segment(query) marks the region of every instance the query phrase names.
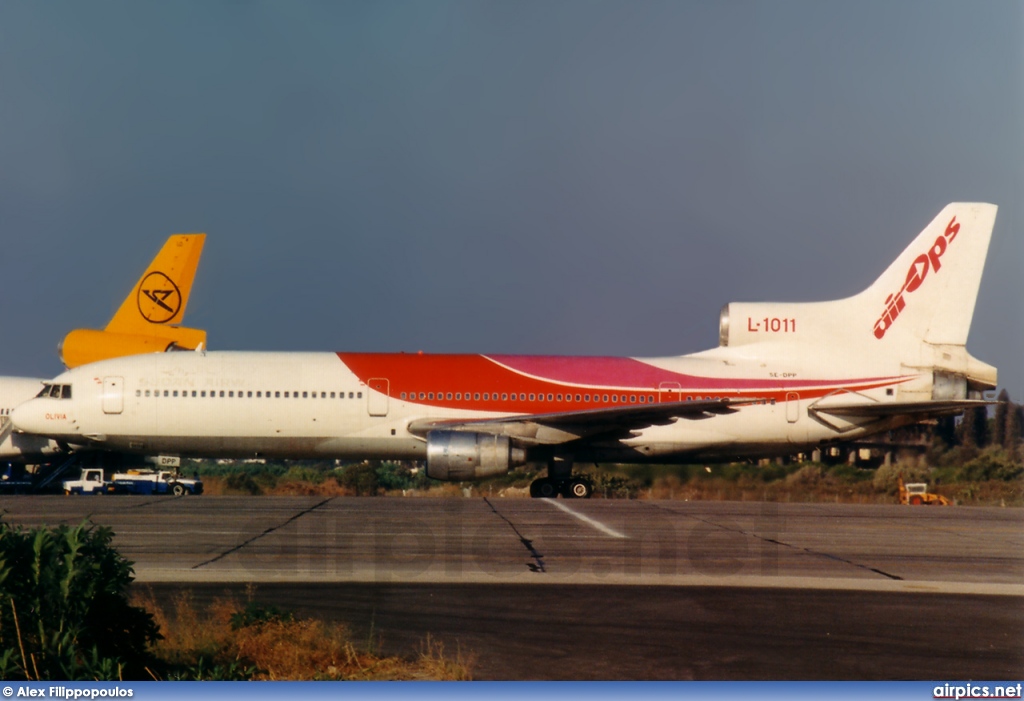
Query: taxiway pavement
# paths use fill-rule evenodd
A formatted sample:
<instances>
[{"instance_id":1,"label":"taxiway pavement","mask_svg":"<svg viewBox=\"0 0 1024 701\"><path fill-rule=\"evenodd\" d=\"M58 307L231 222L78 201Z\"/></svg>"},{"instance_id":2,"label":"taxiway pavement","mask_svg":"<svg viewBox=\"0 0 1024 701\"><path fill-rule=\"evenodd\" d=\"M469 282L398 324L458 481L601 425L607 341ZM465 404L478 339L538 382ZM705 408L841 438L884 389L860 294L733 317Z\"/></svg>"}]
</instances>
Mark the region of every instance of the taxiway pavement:
<instances>
[{"instance_id":1,"label":"taxiway pavement","mask_svg":"<svg viewBox=\"0 0 1024 701\"><path fill-rule=\"evenodd\" d=\"M378 635L384 650L408 655L427 635L475 656L476 677L494 679L1013 679L1024 675L1024 509L663 501L277 497L18 497L0 498L5 522L26 525L88 522L112 527L119 552L134 562L138 582L164 597L185 587L201 600L257 584L260 599L351 625L358 635Z\"/></svg>"}]
</instances>

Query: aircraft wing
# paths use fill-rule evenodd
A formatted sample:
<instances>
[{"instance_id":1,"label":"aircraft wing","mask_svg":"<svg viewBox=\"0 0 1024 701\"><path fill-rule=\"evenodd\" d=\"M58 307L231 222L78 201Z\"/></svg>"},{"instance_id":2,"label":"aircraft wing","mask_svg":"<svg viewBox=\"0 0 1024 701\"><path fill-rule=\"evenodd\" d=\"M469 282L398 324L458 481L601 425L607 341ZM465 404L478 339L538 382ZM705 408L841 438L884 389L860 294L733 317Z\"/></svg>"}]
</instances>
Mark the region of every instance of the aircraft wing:
<instances>
[{"instance_id":1,"label":"aircraft wing","mask_svg":"<svg viewBox=\"0 0 1024 701\"><path fill-rule=\"evenodd\" d=\"M585 438L623 439L631 437L634 432L653 426L666 425L678 420L701 420L715 415L735 413L738 406L762 403L763 399L726 399L686 401L605 408L580 411L521 415L473 420L447 419L442 420L426 419L410 422L409 432L423 436L434 430L465 431L504 435L535 444L557 444Z\"/></svg>"},{"instance_id":2,"label":"aircraft wing","mask_svg":"<svg viewBox=\"0 0 1024 701\"><path fill-rule=\"evenodd\" d=\"M881 419L899 415L911 415L922 418L940 417L957 414L967 409L994 404L998 402L983 400L930 400L926 401L908 402L842 403L810 407L817 413L825 413L840 417L851 418Z\"/></svg>"}]
</instances>

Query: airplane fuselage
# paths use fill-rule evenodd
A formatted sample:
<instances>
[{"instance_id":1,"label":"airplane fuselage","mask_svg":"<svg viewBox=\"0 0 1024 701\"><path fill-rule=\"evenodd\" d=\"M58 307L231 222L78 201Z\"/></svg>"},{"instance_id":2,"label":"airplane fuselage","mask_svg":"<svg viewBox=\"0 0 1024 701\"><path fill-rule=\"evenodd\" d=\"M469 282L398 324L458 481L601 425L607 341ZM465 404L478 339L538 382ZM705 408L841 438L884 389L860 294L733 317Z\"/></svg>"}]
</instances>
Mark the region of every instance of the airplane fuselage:
<instances>
[{"instance_id":1,"label":"airplane fuselage","mask_svg":"<svg viewBox=\"0 0 1024 701\"><path fill-rule=\"evenodd\" d=\"M824 302L788 303L729 303L720 315L718 348L691 355L655 358L333 353L160 353L108 360L70 370L52 381L38 397L16 408L11 417L15 431L49 437L68 445L150 455L250 458L426 459L426 474L437 479L459 481L501 474L523 463L547 463L548 476L532 482L531 496L587 497L593 485L570 469L575 462L693 462L790 454L986 404L980 394L996 386L997 370L969 356L966 342L997 209L986 202L948 204L871 285L855 296Z\"/></svg>"},{"instance_id":2,"label":"airplane fuselage","mask_svg":"<svg viewBox=\"0 0 1024 701\"><path fill-rule=\"evenodd\" d=\"M533 416L710 399L748 399L754 402L726 415L708 415L645 428L626 438L546 445L529 435L511 437L525 442L535 458L565 457L578 461L639 461L670 462L715 457L794 453L820 442L859 435L858 426L842 433L811 418L808 408L828 398L852 393L885 402L915 378L898 372L863 372L836 378L827 378L825 357L804 370L784 358L774 362L721 348L700 355L651 359L584 357L327 353L258 353L226 352L153 354L97 363L64 373L51 382L72 387L72 399L42 398L18 415L18 426L74 445L136 453L207 457L369 458L424 459L427 441L409 428L422 421L474 421L521 415Z\"/></svg>"}]
</instances>

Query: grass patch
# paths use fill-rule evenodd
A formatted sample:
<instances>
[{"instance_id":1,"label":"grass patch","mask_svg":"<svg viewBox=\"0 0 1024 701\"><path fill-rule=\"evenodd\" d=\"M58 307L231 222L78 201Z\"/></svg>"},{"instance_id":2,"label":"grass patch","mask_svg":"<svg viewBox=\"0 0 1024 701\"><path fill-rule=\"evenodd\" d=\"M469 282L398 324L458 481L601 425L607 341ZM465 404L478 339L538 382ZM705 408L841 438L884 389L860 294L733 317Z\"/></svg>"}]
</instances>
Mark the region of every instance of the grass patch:
<instances>
[{"instance_id":1,"label":"grass patch","mask_svg":"<svg viewBox=\"0 0 1024 701\"><path fill-rule=\"evenodd\" d=\"M111 546L113 532L108 528L88 525L26 528L0 523L0 679L25 681L222 680L274 679L289 680L458 680L471 678L470 664L463 656L447 657L441 644L427 639L415 660L381 656L352 642L345 626L298 618L291 613L250 601L243 605L232 599L218 600L208 611L197 611L188 595L176 597L169 614L149 595L128 597L128 588L134 578L132 565Z\"/></svg>"},{"instance_id":2,"label":"grass patch","mask_svg":"<svg viewBox=\"0 0 1024 701\"><path fill-rule=\"evenodd\" d=\"M355 643L344 625L298 618L291 613L253 601L244 604L233 598L218 599L205 611L198 611L188 593L174 597L169 611L165 611L149 594L136 595L134 603L151 612L164 637L153 646L153 653L166 663L163 679L183 680L471 680L471 663L460 653L453 658L447 655L443 645L428 638L415 659L381 656Z\"/></svg>"}]
</instances>

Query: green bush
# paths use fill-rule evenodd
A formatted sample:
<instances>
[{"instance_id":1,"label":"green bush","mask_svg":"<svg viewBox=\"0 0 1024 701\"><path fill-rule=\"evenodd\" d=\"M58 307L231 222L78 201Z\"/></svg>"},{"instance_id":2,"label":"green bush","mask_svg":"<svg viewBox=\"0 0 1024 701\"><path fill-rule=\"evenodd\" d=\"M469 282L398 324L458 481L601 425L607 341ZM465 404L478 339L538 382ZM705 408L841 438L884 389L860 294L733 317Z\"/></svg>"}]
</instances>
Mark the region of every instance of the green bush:
<instances>
[{"instance_id":1,"label":"green bush","mask_svg":"<svg viewBox=\"0 0 1024 701\"><path fill-rule=\"evenodd\" d=\"M286 472L280 478L280 482L304 482L316 485L323 483L326 475L326 468L308 465L299 464L295 464L290 466Z\"/></svg>"},{"instance_id":2,"label":"green bush","mask_svg":"<svg viewBox=\"0 0 1024 701\"><path fill-rule=\"evenodd\" d=\"M376 465L369 461L356 464L348 465L342 468L336 476L336 480L341 486L353 490L357 496L376 496L379 488Z\"/></svg>"},{"instance_id":3,"label":"green bush","mask_svg":"<svg viewBox=\"0 0 1024 701\"><path fill-rule=\"evenodd\" d=\"M645 488L644 482L620 475L610 474L606 472L597 472L590 477L595 494L611 498L635 498L641 489Z\"/></svg>"},{"instance_id":4,"label":"green bush","mask_svg":"<svg viewBox=\"0 0 1024 701\"><path fill-rule=\"evenodd\" d=\"M875 472L872 482L876 491L889 494L896 494L898 477L902 476L905 483L924 482L929 482L929 469L910 463L898 462L894 464L880 466Z\"/></svg>"},{"instance_id":5,"label":"green bush","mask_svg":"<svg viewBox=\"0 0 1024 701\"><path fill-rule=\"evenodd\" d=\"M991 448L985 450L975 458L962 465L957 472L958 481L968 481L973 482L991 480L1009 481L1017 478L1024 474L1024 467L1010 459L1002 448Z\"/></svg>"},{"instance_id":6,"label":"green bush","mask_svg":"<svg viewBox=\"0 0 1024 701\"><path fill-rule=\"evenodd\" d=\"M853 484L854 483L872 481L876 471L844 463L831 466L827 468L827 472L828 476L840 482Z\"/></svg>"},{"instance_id":7,"label":"green bush","mask_svg":"<svg viewBox=\"0 0 1024 701\"><path fill-rule=\"evenodd\" d=\"M281 462L252 463L243 461L230 461L222 463L216 461L200 460L191 460L181 469L190 474L194 471L198 471L202 477L226 477L232 475L245 473L256 478L271 478L275 479L287 472L289 466Z\"/></svg>"},{"instance_id":8,"label":"green bush","mask_svg":"<svg viewBox=\"0 0 1024 701\"><path fill-rule=\"evenodd\" d=\"M123 678L143 678L146 665L150 663L147 648L160 634L151 614L128 603L127 589L133 578L132 566L111 547L112 532L109 528L85 526L25 529L0 523L0 678L28 680L115 680Z\"/></svg>"},{"instance_id":9,"label":"green bush","mask_svg":"<svg viewBox=\"0 0 1024 701\"><path fill-rule=\"evenodd\" d=\"M254 479L252 475L244 472L236 472L227 474L224 480L225 487L233 491L236 491L251 495L258 495L263 494L263 489Z\"/></svg>"},{"instance_id":10,"label":"green bush","mask_svg":"<svg viewBox=\"0 0 1024 701\"><path fill-rule=\"evenodd\" d=\"M752 473L755 478L764 483L769 483L785 479L790 475L795 473L803 466L798 463L780 464L773 462L769 464L752 468Z\"/></svg>"},{"instance_id":11,"label":"green bush","mask_svg":"<svg viewBox=\"0 0 1024 701\"><path fill-rule=\"evenodd\" d=\"M271 604L264 604L254 601L250 601L243 610L233 613L230 618L230 623L232 630L238 630L245 627L271 622L282 622L289 623L295 620L294 614L283 610Z\"/></svg>"},{"instance_id":12,"label":"green bush","mask_svg":"<svg viewBox=\"0 0 1024 701\"><path fill-rule=\"evenodd\" d=\"M801 486L811 488L818 486L822 481L824 477L824 472L821 466L813 463L803 465L799 470L788 475L785 479L786 484L796 486Z\"/></svg>"},{"instance_id":13,"label":"green bush","mask_svg":"<svg viewBox=\"0 0 1024 701\"><path fill-rule=\"evenodd\" d=\"M430 480L426 477L425 470L421 469L414 473L410 468L400 463L387 461L381 463L375 470L377 481L380 488L387 491L396 490L423 489L429 487Z\"/></svg>"}]
</instances>

